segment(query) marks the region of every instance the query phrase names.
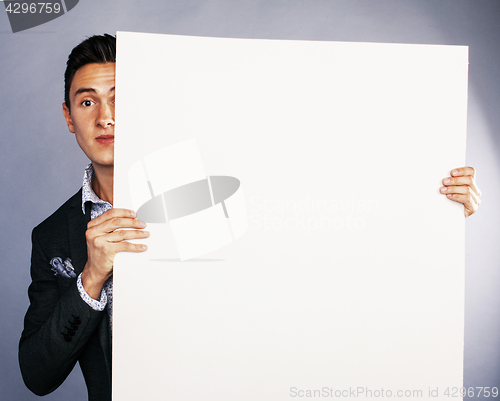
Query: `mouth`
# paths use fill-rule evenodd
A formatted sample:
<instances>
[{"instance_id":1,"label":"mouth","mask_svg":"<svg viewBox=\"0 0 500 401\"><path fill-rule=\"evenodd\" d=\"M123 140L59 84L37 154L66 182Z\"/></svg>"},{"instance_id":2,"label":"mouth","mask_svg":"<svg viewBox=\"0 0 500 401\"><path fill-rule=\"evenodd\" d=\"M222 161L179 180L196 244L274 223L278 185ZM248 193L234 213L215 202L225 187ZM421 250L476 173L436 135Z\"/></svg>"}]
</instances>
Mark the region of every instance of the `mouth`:
<instances>
[{"instance_id":1,"label":"mouth","mask_svg":"<svg viewBox=\"0 0 500 401\"><path fill-rule=\"evenodd\" d=\"M103 144L110 144L114 143L114 135L102 135L95 138L98 143Z\"/></svg>"}]
</instances>

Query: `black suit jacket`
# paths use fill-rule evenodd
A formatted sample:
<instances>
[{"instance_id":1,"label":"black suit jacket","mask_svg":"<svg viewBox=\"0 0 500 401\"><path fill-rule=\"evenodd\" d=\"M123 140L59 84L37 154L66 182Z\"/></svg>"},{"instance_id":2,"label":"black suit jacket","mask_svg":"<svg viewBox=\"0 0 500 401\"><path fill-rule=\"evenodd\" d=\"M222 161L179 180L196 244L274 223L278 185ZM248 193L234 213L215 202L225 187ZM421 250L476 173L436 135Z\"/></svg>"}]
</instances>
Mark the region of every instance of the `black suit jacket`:
<instances>
[{"instance_id":1,"label":"black suit jacket","mask_svg":"<svg viewBox=\"0 0 500 401\"><path fill-rule=\"evenodd\" d=\"M31 285L28 290L30 305L25 317L24 326L19 346L19 359L22 375L26 386L37 395L45 395L55 390L66 378L78 360L87 385L89 400L96 401L109 401L111 397L111 352L108 309L101 312L94 310L83 301L78 291L75 278L66 278L53 273L50 263L52 258L59 257L63 260L70 258L77 276L81 273L87 260L87 253L85 233L90 216L90 207L84 215L81 207L82 195L81 190L32 231Z\"/></svg>"}]
</instances>

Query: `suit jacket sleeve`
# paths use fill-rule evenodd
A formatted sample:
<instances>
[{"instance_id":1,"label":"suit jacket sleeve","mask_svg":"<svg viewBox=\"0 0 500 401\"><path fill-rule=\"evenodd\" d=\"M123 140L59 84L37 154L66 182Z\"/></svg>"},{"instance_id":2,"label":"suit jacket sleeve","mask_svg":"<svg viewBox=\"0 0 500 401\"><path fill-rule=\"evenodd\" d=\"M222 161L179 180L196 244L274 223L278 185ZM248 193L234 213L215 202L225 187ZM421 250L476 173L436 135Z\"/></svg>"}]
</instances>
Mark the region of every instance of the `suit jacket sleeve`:
<instances>
[{"instance_id":1,"label":"suit jacket sleeve","mask_svg":"<svg viewBox=\"0 0 500 401\"><path fill-rule=\"evenodd\" d=\"M30 305L25 317L25 323L19 346L19 359L22 375L26 386L37 395L44 395L53 391L64 381L75 365L91 336L97 329L106 311L99 312L94 310L83 301L78 291L75 278L68 278L54 275L51 269L50 260L40 243L40 239L47 235L37 227L32 232L32 248L31 271L32 282L28 290Z\"/></svg>"}]
</instances>

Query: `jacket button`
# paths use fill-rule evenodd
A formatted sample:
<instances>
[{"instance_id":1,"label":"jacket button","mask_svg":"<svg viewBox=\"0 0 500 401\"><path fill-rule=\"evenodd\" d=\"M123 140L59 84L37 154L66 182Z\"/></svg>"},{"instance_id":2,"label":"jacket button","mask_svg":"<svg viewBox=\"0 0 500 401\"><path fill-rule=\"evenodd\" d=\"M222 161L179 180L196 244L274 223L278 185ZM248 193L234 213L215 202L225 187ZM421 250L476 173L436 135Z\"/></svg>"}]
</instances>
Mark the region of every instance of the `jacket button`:
<instances>
[{"instance_id":1,"label":"jacket button","mask_svg":"<svg viewBox=\"0 0 500 401\"><path fill-rule=\"evenodd\" d=\"M72 323L73 325L73 323L79 325L81 324L81 319L77 316L72 315L72 316L74 319Z\"/></svg>"}]
</instances>

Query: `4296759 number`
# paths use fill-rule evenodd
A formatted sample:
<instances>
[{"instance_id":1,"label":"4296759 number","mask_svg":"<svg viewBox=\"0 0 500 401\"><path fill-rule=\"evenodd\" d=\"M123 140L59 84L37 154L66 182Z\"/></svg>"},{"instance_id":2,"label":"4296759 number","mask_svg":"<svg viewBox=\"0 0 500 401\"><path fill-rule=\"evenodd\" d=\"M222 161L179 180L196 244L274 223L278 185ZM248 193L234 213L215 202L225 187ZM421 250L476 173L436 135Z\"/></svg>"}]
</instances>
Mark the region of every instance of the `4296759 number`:
<instances>
[{"instance_id":1,"label":"4296759 number","mask_svg":"<svg viewBox=\"0 0 500 401\"><path fill-rule=\"evenodd\" d=\"M49 14L53 13L57 14L62 11L61 4L59 3L38 3L34 2L28 3L24 3L12 1L9 1L6 8L7 13L20 14L39 14L44 13Z\"/></svg>"},{"instance_id":2,"label":"4296759 number","mask_svg":"<svg viewBox=\"0 0 500 401\"><path fill-rule=\"evenodd\" d=\"M499 391L497 387L471 387L467 388L463 387L451 387L453 388L448 387L443 394L448 397L461 397L459 398L468 397L470 398L475 397L498 397Z\"/></svg>"}]
</instances>

